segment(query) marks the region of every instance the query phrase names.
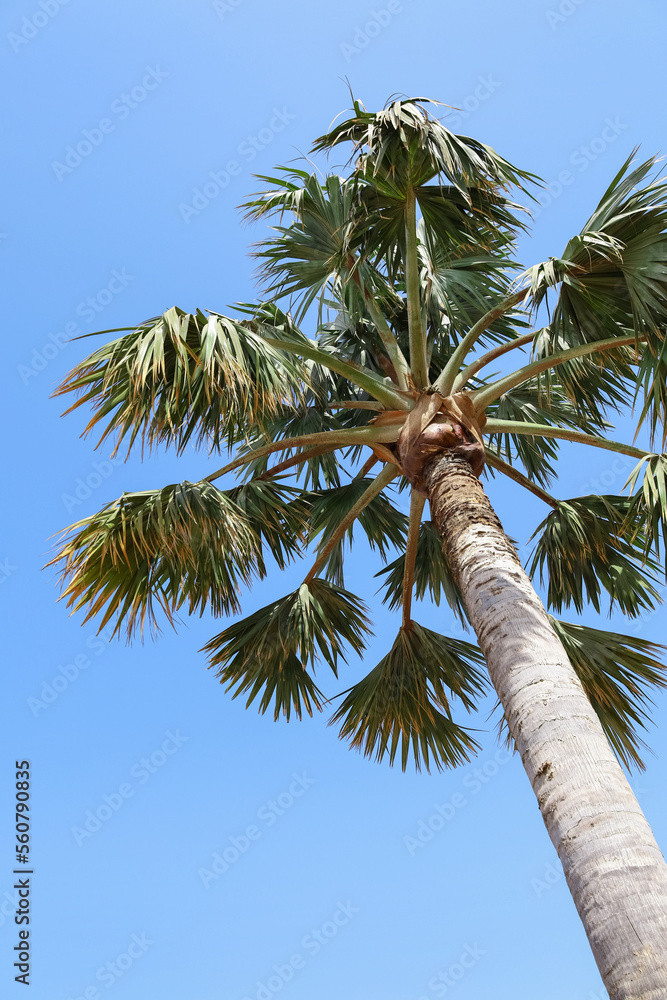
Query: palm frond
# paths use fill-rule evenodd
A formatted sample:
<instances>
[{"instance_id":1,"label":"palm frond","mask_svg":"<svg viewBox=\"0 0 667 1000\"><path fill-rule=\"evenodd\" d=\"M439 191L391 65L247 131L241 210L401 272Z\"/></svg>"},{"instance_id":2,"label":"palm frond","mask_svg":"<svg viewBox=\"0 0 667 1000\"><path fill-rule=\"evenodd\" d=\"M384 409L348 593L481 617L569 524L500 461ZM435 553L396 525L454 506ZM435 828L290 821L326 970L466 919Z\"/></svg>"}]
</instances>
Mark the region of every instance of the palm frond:
<instances>
[{"instance_id":1,"label":"palm frond","mask_svg":"<svg viewBox=\"0 0 667 1000\"><path fill-rule=\"evenodd\" d=\"M322 549L326 545L341 523L373 482L367 478L355 479L341 487L315 492L310 495L309 542L320 536L318 549ZM379 493L360 513L357 519L372 549L377 549L384 560L390 547L399 547L405 544L408 519L384 493ZM345 539L341 539L322 571L326 578L343 585L342 565ZM352 545L354 528L352 523L346 533L348 541Z\"/></svg>"},{"instance_id":2,"label":"palm frond","mask_svg":"<svg viewBox=\"0 0 667 1000\"><path fill-rule=\"evenodd\" d=\"M355 167L350 179L360 207L358 231L363 234L363 256L377 265L381 261L391 282L405 278L407 206L418 204L422 214L422 229L435 241L486 251L503 251L514 239L517 230L525 228L514 213L522 208L506 199L505 189L536 181L535 176L516 169L489 147L469 137L454 135L428 112L426 99L395 100L382 111L370 114L355 100L352 115L314 143L314 151L328 151L343 142L352 142Z\"/></svg>"},{"instance_id":3,"label":"palm frond","mask_svg":"<svg viewBox=\"0 0 667 1000\"><path fill-rule=\"evenodd\" d=\"M447 559L442 540L433 522L424 520L420 526L415 567L414 584L414 591L416 599L423 600L427 594L438 607L443 597L461 623L467 627L467 618L460 591L453 578ZM402 607L404 598L403 587L405 568L405 553L377 573L376 577L385 576L383 584L385 591L383 602L387 604L392 611Z\"/></svg>"},{"instance_id":4,"label":"palm frond","mask_svg":"<svg viewBox=\"0 0 667 1000\"><path fill-rule=\"evenodd\" d=\"M666 668L656 657L664 655L665 647L649 641L621 634L607 632L557 620L550 616L550 621L565 649L617 757L628 768L634 766L643 771L644 764L640 754L646 745L638 733L647 728L647 708L652 704L648 690L667 687Z\"/></svg>"},{"instance_id":5,"label":"palm frond","mask_svg":"<svg viewBox=\"0 0 667 1000\"><path fill-rule=\"evenodd\" d=\"M355 184L336 175L329 175L323 183L316 174L305 176L298 170L293 177L301 186L291 183L287 191L285 178L265 178L272 186L244 206L254 218L275 210L288 211L295 217L290 225L274 227L275 236L262 241L255 254L260 263L259 274L268 295L273 299L289 298L297 307L295 320L300 320L314 302L334 297L340 302L351 294L357 306L363 306L363 292L367 291L379 299L390 293L380 274L366 262L357 258L363 244L365 216L358 202Z\"/></svg>"},{"instance_id":6,"label":"palm frond","mask_svg":"<svg viewBox=\"0 0 667 1000\"><path fill-rule=\"evenodd\" d=\"M114 433L118 448L122 439L129 436L128 451L138 438L144 445L173 444L182 453L189 441L219 450L242 439L250 428L260 427L284 407L300 397L308 377L301 361L272 348L245 323L218 315L190 314L174 307L98 349L73 369L58 388L55 395L75 391L80 396L66 413L90 402L94 412L84 434L104 422L100 441Z\"/></svg>"},{"instance_id":7,"label":"palm frond","mask_svg":"<svg viewBox=\"0 0 667 1000\"><path fill-rule=\"evenodd\" d=\"M643 538L645 557L653 550L659 559L661 539L664 547L665 575L667 579L667 455L650 455L635 467L628 481L629 488L634 489L643 470L640 487L634 495L628 513L628 520L635 533L640 533Z\"/></svg>"},{"instance_id":8,"label":"palm frond","mask_svg":"<svg viewBox=\"0 0 667 1000\"><path fill-rule=\"evenodd\" d=\"M359 101L354 101L352 115L315 141L313 151L328 151L342 143L351 142L358 165L375 174L382 172L391 191L397 195L404 192L408 182L414 189L434 179L444 180L466 197L470 188L496 189L511 186L522 187L522 182L535 181L535 176L514 167L489 147L469 137L455 135L429 114L425 105L439 104L424 97L393 101L379 112L368 112Z\"/></svg>"},{"instance_id":9,"label":"palm frond","mask_svg":"<svg viewBox=\"0 0 667 1000\"><path fill-rule=\"evenodd\" d=\"M638 365L635 401L639 400L641 407L638 420L638 430L646 424L652 442L659 440L663 449L667 442L667 342L660 345L649 346L641 352Z\"/></svg>"},{"instance_id":10,"label":"palm frond","mask_svg":"<svg viewBox=\"0 0 667 1000\"><path fill-rule=\"evenodd\" d=\"M629 365L638 360L640 367L639 385L644 387L644 403L639 424L648 418L650 430L655 433L659 422L665 423L667 396L662 388L664 381L665 324L667 320L667 182L656 176L646 181L656 161L652 158L631 169L636 149L623 165L580 234L569 241L561 256L535 266L526 272L531 302L536 307L546 300L550 291L559 288L547 334L539 347L545 355L582 344L633 333L646 339L646 345L638 345L635 359L630 352L608 353L596 363L605 368L608 388L625 403L631 402L636 379ZM569 361L560 375L576 398L582 375L594 375L595 362L579 360L577 364Z\"/></svg>"},{"instance_id":11,"label":"palm frond","mask_svg":"<svg viewBox=\"0 0 667 1000\"><path fill-rule=\"evenodd\" d=\"M472 325L508 294L509 276L505 273L514 268L515 264L498 251L494 253L471 247L457 240L437 238L421 219L418 228L422 297L431 320L440 325L446 317L446 327L450 339L460 339ZM487 332L488 339L498 339L498 331L492 329Z\"/></svg>"},{"instance_id":12,"label":"palm frond","mask_svg":"<svg viewBox=\"0 0 667 1000\"><path fill-rule=\"evenodd\" d=\"M288 721L293 710L299 719L304 709L309 714L322 708L323 698L308 672L322 658L336 675L339 657L345 661L345 643L357 654L363 650L369 623L363 603L354 595L321 579L314 579L291 594L234 623L209 641L203 649L209 654L210 666L218 668L216 675L228 690L234 689L233 697L247 693L246 708L261 694L259 710L262 714L273 704L275 720L283 713Z\"/></svg>"},{"instance_id":13,"label":"palm frond","mask_svg":"<svg viewBox=\"0 0 667 1000\"><path fill-rule=\"evenodd\" d=\"M554 373L547 384L537 376L503 393L499 399L487 407L485 412L488 418L516 421L578 429L596 435L609 426L599 414L582 415L576 405L572 402ZM489 435L487 446L490 451L510 464L519 461L525 469L529 479L543 486L549 485L555 475L554 463L558 456L558 442L541 437L507 433Z\"/></svg>"},{"instance_id":14,"label":"palm frond","mask_svg":"<svg viewBox=\"0 0 667 1000\"><path fill-rule=\"evenodd\" d=\"M528 571L531 576L539 570L541 583L548 579L547 606L558 611L573 604L580 614L583 610L585 600L590 601L599 613L602 589L609 595L609 613L617 605L623 613L632 618L655 608L662 601L654 572L659 568L655 562L643 558L641 538L637 536L637 522L635 518L634 532L629 520L632 502L627 496L585 496L561 502L537 528L532 537L538 537Z\"/></svg>"},{"instance_id":15,"label":"palm frond","mask_svg":"<svg viewBox=\"0 0 667 1000\"><path fill-rule=\"evenodd\" d=\"M409 628L401 628L392 649L364 679L352 687L331 720L331 724L341 723L340 738L349 740L352 746L380 762L387 753L392 765L400 749L401 766L405 770L411 754L417 770L434 766L439 770L466 762L478 751L478 745L468 731L453 721L450 710L450 697L458 697L469 711L486 688L484 677L476 668L484 663L481 653L474 645L443 636L412 622Z\"/></svg>"},{"instance_id":16,"label":"palm frond","mask_svg":"<svg viewBox=\"0 0 667 1000\"><path fill-rule=\"evenodd\" d=\"M266 574L263 546L267 547L280 570L284 569L301 551L306 542L306 531L308 523L309 501L306 492L275 481L254 480L223 492L243 514L256 539L254 554L258 577L263 578Z\"/></svg>"},{"instance_id":17,"label":"palm frond","mask_svg":"<svg viewBox=\"0 0 667 1000\"><path fill-rule=\"evenodd\" d=\"M114 618L114 635L125 625L129 639L148 622L152 629L158 628L157 606L173 625L175 613L187 602L189 612L202 614L208 606L215 615L239 612L238 593L242 586L248 586L259 571L259 537L246 515L230 498L207 482L184 482L155 490L124 494L97 513L69 527L57 554L48 565L59 565L64 597L72 611L87 607L84 622L101 613L100 629Z\"/></svg>"}]
</instances>

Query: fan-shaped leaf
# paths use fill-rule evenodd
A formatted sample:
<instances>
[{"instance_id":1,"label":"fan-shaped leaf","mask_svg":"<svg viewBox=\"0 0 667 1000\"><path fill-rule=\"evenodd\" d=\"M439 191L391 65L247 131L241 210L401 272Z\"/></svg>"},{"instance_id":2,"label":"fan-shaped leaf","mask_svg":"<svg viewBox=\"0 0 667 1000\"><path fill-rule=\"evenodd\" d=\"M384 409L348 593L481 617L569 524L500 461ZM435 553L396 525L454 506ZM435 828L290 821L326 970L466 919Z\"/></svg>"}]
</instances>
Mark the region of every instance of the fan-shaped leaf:
<instances>
[{"instance_id":1,"label":"fan-shaped leaf","mask_svg":"<svg viewBox=\"0 0 667 1000\"><path fill-rule=\"evenodd\" d=\"M465 197L470 187L493 188L509 185L521 186L522 181L535 180L535 176L514 167L489 147L469 137L455 135L428 113L425 105L437 103L424 98L412 98L393 101L379 112L367 112L360 102L354 101L353 114L315 141L313 151L330 150L340 143L352 142L358 164L374 175L381 174L390 191L396 195L404 194L407 184L415 188L434 179L445 179Z\"/></svg>"},{"instance_id":2,"label":"fan-shaped leaf","mask_svg":"<svg viewBox=\"0 0 667 1000\"><path fill-rule=\"evenodd\" d=\"M364 636L369 632L369 624L363 603L353 595L318 578L291 594L234 623L207 643L204 649L210 656L210 665L218 668L216 676L234 692L233 698L248 691L247 706L261 693L259 711L263 714L273 702L275 720L282 712L289 721L292 709L300 719L303 708L311 715L313 708L321 710L323 697L307 671L322 657L336 675L338 658L345 659L344 644L349 644L357 654L365 647Z\"/></svg>"},{"instance_id":3,"label":"fan-shaped leaf","mask_svg":"<svg viewBox=\"0 0 667 1000\"><path fill-rule=\"evenodd\" d=\"M479 649L471 644L443 636L412 622L409 629L402 628L391 650L364 679L352 687L331 720L331 724L342 723L339 735L368 756L380 761L387 753L391 765L400 749L401 766L405 771L411 752L417 771L423 765L428 771L432 763L439 771L444 767L454 767L469 760L479 748L468 731L454 722L450 714L449 697L456 696L470 710L484 689L486 681L476 668L484 662Z\"/></svg>"},{"instance_id":4,"label":"fan-shaped leaf","mask_svg":"<svg viewBox=\"0 0 667 1000\"><path fill-rule=\"evenodd\" d=\"M48 565L60 565L67 605L75 610L88 606L85 621L102 612L101 628L115 616L114 634L125 624L129 638L148 621L152 628L158 626L154 604L160 605L172 625L175 612L187 601L189 613L203 613L208 605L215 615L238 612L238 591L242 585L249 585L258 568L258 538L244 512L224 494L209 483L182 482L157 490L123 494L119 499L105 506L101 511L71 526L57 555Z\"/></svg>"},{"instance_id":5,"label":"fan-shaped leaf","mask_svg":"<svg viewBox=\"0 0 667 1000\"><path fill-rule=\"evenodd\" d=\"M652 702L647 692L652 688L663 688L667 686L666 667L655 657L664 654L665 647L645 640L620 634L606 632L558 620L550 616L551 623L559 637L614 750L620 761L628 768L633 765L643 771L644 767L639 751L647 746L637 732L646 728L647 707Z\"/></svg>"},{"instance_id":6,"label":"fan-shaped leaf","mask_svg":"<svg viewBox=\"0 0 667 1000\"><path fill-rule=\"evenodd\" d=\"M550 325L538 348L543 356L584 343L633 334L646 337L647 344L638 348L640 367L639 385L644 387L645 402L639 423L648 416L652 432L665 421L667 397L661 387L660 376L664 376L665 324L667 320L667 182L658 178L645 182L656 161L651 159L630 170L634 150L611 184L581 233L570 240L560 258L537 265L527 271L531 300L536 307L545 299L550 289L560 286ZM560 370L560 377L574 399L582 400L585 392L602 407L609 405L608 394L629 404L637 384L631 365L634 360L629 350L605 352L604 356L567 362ZM600 385L595 384L595 364L606 369Z\"/></svg>"},{"instance_id":7,"label":"fan-shaped leaf","mask_svg":"<svg viewBox=\"0 0 667 1000\"><path fill-rule=\"evenodd\" d=\"M137 438L150 447L160 443L174 444L180 453L191 439L218 450L245 438L249 430L263 425L302 392L307 373L300 361L271 347L246 324L219 315L189 314L175 308L145 322L132 331L98 349L69 373L55 394L77 391L81 396L67 412L89 402L95 410L85 432L106 421L100 440L115 433L118 448L121 440L129 435L128 451Z\"/></svg>"},{"instance_id":8,"label":"fan-shaped leaf","mask_svg":"<svg viewBox=\"0 0 667 1000\"><path fill-rule=\"evenodd\" d=\"M298 555L305 542L309 504L307 496L303 491L272 481L254 480L223 492L241 510L257 540L254 556L257 562L257 573L261 579L267 574L263 556L263 543L267 546L279 569L284 569L290 561Z\"/></svg>"},{"instance_id":9,"label":"fan-shaped leaf","mask_svg":"<svg viewBox=\"0 0 667 1000\"><path fill-rule=\"evenodd\" d=\"M650 455L638 464L629 477L628 484L632 490L638 481L642 484L632 498L632 503L628 512L628 523L633 530L640 533L644 543L645 556L653 549L659 558L661 538L664 546L665 560L665 575L667 579L667 455Z\"/></svg>"},{"instance_id":10,"label":"fan-shaped leaf","mask_svg":"<svg viewBox=\"0 0 667 1000\"><path fill-rule=\"evenodd\" d=\"M558 611L573 604L580 614L587 598L599 613L601 588L609 594L610 612L615 604L630 617L635 617L645 610L652 610L661 600L654 571L658 568L654 561L643 562L641 540L633 532L628 520L632 500L621 496L588 496L559 502L558 506L538 527L531 538L542 532L533 551L529 572L532 576L539 569L541 582L548 576L548 606Z\"/></svg>"}]
</instances>

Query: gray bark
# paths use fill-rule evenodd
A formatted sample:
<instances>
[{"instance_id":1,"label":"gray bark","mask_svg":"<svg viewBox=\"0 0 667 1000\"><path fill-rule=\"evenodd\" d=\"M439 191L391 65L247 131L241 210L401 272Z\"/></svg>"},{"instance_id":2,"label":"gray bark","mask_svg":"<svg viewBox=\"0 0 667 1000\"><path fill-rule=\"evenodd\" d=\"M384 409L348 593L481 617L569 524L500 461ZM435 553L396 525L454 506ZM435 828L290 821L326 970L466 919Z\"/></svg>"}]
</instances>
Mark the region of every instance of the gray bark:
<instances>
[{"instance_id":1,"label":"gray bark","mask_svg":"<svg viewBox=\"0 0 667 1000\"><path fill-rule=\"evenodd\" d=\"M565 876L611 1000L665 1000L667 996L667 866L645 818L569 660L482 487L465 460L446 453L430 464L424 473L433 516L446 546L447 553L518 751L534 791L549 834L561 861Z\"/></svg>"}]
</instances>

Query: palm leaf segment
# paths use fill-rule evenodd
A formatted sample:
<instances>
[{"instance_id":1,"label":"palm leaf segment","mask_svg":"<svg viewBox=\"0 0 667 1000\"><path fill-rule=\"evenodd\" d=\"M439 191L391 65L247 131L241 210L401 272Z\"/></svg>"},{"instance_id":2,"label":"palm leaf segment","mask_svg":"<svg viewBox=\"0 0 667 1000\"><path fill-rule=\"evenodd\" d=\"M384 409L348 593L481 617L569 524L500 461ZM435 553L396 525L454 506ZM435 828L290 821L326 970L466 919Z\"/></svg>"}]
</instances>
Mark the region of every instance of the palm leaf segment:
<instances>
[{"instance_id":1,"label":"palm leaf segment","mask_svg":"<svg viewBox=\"0 0 667 1000\"><path fill-rule=\"evenodd\" d=\"M313 708L321 709L324 699L306 669L322 657L335 674L346 643L356 652L362 652L368 622L362 602L332 584L317 579L302 586L292 594L231 625L207 644L205 650L210 653L211 666L217 666L219 679L234 691L234 696L248 692L247 705L261 694L260 711L265 711L273 703L275 719L283 712L288 720L292 710L300 718L303 710L312 715Z\"/></svg>"},{"instance_id":2,"label":"palm leaf segment","mask_svg":"<svg viewBox=\"0 0 667 1000\"><path fill-rule=\"evenodd\" d=\"M651 689L666 687L665 667L658 659L664 647L638 637L603 631L577 624L566 622L549 616L552 627L562 643L597 716L617 757L627 768L636 767L641 771L645 767L641 754L647 747L640 734L646 730L647 710L652 703L649 693ZM499 733L505 734L507 745L512 743L504 716L500 720Z\"/></svg>"},{"instance_id":3,"label":"palm leaf segment","mask_svg":"<svg viewBox=\"0 0 667 1000\"><path fill-rule=\"evenodd\" d=\"M588 496L562 502L537 528L535 535L542 531L535 548L530 570L532 575L538 570L543 581L546 574L548 585L548 606L558 611L573 604L578 612L582 612L586 599L599 613L601 590L606 590L610 600L609 611L616 605L629 618L652 611L661 600L655 575L658 565L652 560L644 561L644 543L637 519L634 527L629 523L634 503L631 499L620 496Z\"/></svg>"},{"instance_id":4,"label":"palm leaf segment","mask_svg":"<svg viewBox=\"0 0 667 1000\"><path fill-rule=\"evenodd\" d=\"M216 315L190 314L173 307L97 350L66 378L56 394L75 391L81 396L70 410L90 402L95 412L86 429L86 433L105 421L101 441L113 433L118 443L127 436L130 448L137 438L148 445L174 444L181 453L191 440L219 450L225 444L228 448L245 436L248 427L260 426L300 395L307 380L303 363L274 349L253 328L253 324Z\"/></svg>"},{"instance_id":5,"label":"palm leaf segment","mask_svg":"<svg viewBox=\"0 0 667 1000\"><path fill-rule=\"evenodd\" d=\"M452 133L428 112L429 101L397 100L374 114L355 101L351 116L315 142L314 154L352 143L352 165L344 176L283 168L245 207L248 216L277 223L256 250L266 291L263 302L238 306L236 317L171 309L99 348L67 377L58 392L75 391L94 411L88 427L128 444L200 445L233 451L226 465L201 480L124 496L71 528L58 555L69 605L132 631L181 611L238 614L241 590L315 546L315 563L295 593L227 627L205 647L224 684L275 715L311 712L326 703L311 674L321 659L335 673L346 645L359 654L369 625L363 602L343 588L343 561L356 521L383 561L399 550L381 574L388 606L403 609L403 625L389 654L360 682L347 691L334 719L345 738L369 756L438 767L456 765L476 750L473 738L452 716L455 702L470 710L482 693L479 650L421 627L411 619L411 597L444 600L465 625L464 604L432 524L422 520L424 498L406 478L406 429L411 412L409 448L420 448L419 414L435 424L435 436L473 433L486 444L487 467L543 499L553 511L540 527L530 571L544 576L552 608L599 606L602 595L630 617L659 604L655 559L667 537L667 458L607 438L615 411L639 399L640 422L654 436L664 432L667 301L667 185L650 175L652 163L623 165L588 222L558 256L523 271L513 259L517 236L524 227L510 193L537 181L476 140ZM624 762L637 763L648 688L664 683L654 645L553 621L617 753ZM562 440L636 456L631 497L588 497L559 502L547 492ZM318 305L313 339L300 330ZM411 484L410 514L404 513L400 492ZM452 414L470 415L458 429ZM228 474L230 489L213 485Z\"/></svg>"}]
</instances>

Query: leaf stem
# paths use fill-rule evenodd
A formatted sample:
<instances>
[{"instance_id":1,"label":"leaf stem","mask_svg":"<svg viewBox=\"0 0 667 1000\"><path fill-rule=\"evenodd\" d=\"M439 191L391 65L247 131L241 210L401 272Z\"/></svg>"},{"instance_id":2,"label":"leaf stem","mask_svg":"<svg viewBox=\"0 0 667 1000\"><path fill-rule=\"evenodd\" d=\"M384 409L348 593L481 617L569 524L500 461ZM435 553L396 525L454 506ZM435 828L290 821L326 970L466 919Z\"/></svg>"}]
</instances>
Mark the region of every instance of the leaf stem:
<instances>
[{"instance_id":1,"label":"leaf stem","mask_svg":"<svg viewBox=\"0 0 667 1000\"><path fill-rule=\"evenodd\" d=\"M477 341L492 324L526 296L528 290L524 289L514 293L504 300L496 307L490 310L476 322L455 350L435 383L435 387L441 395L446 396L450 394L460 368L471 349Z\"/></svg>"},{"instance_id":2,"label":"leaf stem","mask_svg":"<svg viewBox=\"0 0 667 1000\"><path fill-rule=\"evenodd\" d=\"M401 389L407 389L409 385L410 367L402 352L394 335L384 315L377 304L371 292L364 292L364 301L393 366Z\"/></svg>"},{"instance_id":3,"label":"leaf stem","mask_svg":"<svg viewBox=\"0 0 667 1000\"><path fill-rule=\"evenodd\" d=\"M377 304L371 290L364 288L357 268L360 258L351 252L346 262L349 273L362 295L365 304L386 350L397 377L399 387L406 390L409 386L410 380L410 368L383 313Z\"/></svg>"},{"instance_id":4,"label":"leaf stem","mask_svg":"<svg viewBox=\"0 0 667 1000\"><path fill-rule=\"evenodd\" d=\"M376 401L356 400L348 400L350 401L338 402L328 402L326 405L327 409L359 409L379 411L383 411L383 406Z\"/></svg>"},{"instance_id":5,"label":"leaf stem","mask_svg":"<svg viewBox=\"0 0 667 1000\"><path fill-rule=\"evenodd\" d=\"M373 453L366 462L354 477L354 479L358 479L365 478L370 470L380 459Z\"/></svg>"},{"instance_id":6,"label":"leaf stem","mask_svg":"<svg viewBox=\"0 0 667 1000\"><path fill-rule=\"evenodd\" d=\"M272 347L307 358L346 378L391 409L410 409L410 403L405 397L370 370L351 362L346 362L310 344L305 338L301 341L285 340L263 336L264 341Z\"/></svg>"},{"instance_id":7,"label":"leaf stem","mask_svg":"<svg viewBox=\"0 0 667 1000\"><path fill-rule=\"evenodd\" d=\"M558 501L547 492L529 479L521 472L499 458L487 449L485 458L486 464L507 476L542 500L554 509L558 509Z\"/></svg>"},{"instance_id":8,"label":"leaf stem","mask_svg":"<svg viewBox=\"0 0 667 1000\"><path fill-rule=\"evenodd\" d=\"M285 471L310 459L334 450L338 446L327 446L323 445L309 449L279 463L257 476L257 480L267 480Z\"/></svg>"},{"instance_id":9,"label":"leaf stem","mask_svg":"<svg viewBox=\"0 0 667 1000\"><path fill-rule=\"evenodd\" d=\"M370 502L396 477L401 474L401 470L394 466L387 464L383 468L342 521L327 543L320 551L314 563L303 581L304 586L310 584L333 550L350 526Z\"/></svg>"},{"instance_id":10,"label":"leaf stem","mask_svg":"<svg viewBox=\"0 0 667 1000\"><path fill-rule=\"evenodd\" d=\"M405 559L404 573L402 587L403 598L402 627L407 630L410 626L412 598L419 534L422 514L426 498L413 488L411 492L410 510Z\"/></svg>"},{"instance_id":11,"label":"leaf stem","mask_svg":"<svg viewBox=\"0 0 667 1000\"><path fill-rule=\"evenodd\" d=\"M427 345L422 318L416 216L416 196L411 184L407 190L405 206L406 242L405 274L409 333L411 373L416 387L420 389L428 385Z\"/></svg>"},{"instance_id":12,"label":"leaf stem","mask_svg":"<svg viewBox=\"0 0 667 1000\"><path fill-rule=\"evenodd\" d=\"M483 435L491 435L507 433L528 435L535 437L551 438L588 445L624 454L641 459L651 454L635 447L603 438L577 431L549 425L492 418L488 418L483 429Z\"/></svg>"},{"instance_id":13,"label":"leaf stem","mask_svg":"<svg viewBox=\"0 0 667 1000\"><path fill-rule=\"evenodd\" d=\"M260 447L240 456L202 480L211 482L225 474L243 466L257 459L265 457L277 451L308 445L315 447L321 445L329 447L333 450L337 448L378 443L389 443L397 440L402 425L393 424L377 427L367 427L321 432L283 439Z\"/></svg>"},{"instance_id":14,"label":"leaf stem","mask_svg":"<svg viewBox=\"0 0 667 1000\"><path fill-rule=\"evenodd\" d=\"M474 361L459 374L454 381L453 390L455 392L460 390L470 378L486 365L512 350L524 346L532 341L536 335L536 331L532 331L524 335L513 340L498 346L484 354Z\"/></svg>"},{"instance_id":15,"label":"leaf stem","mask_svg":"<svg viewBox=\"0 0 667 1000\"><path fill-rule=\"evenodd\" d=\"M499 398L506 392L536 375L570 360L589 354L603 352L648 339L645 335L633 335L624 337L617 337L583 344L557 354L552 355L523 367L511 374L479 390L473 391L470 395L477 413L481 412L492 402Z\"/></svg>"}]
</instances>

